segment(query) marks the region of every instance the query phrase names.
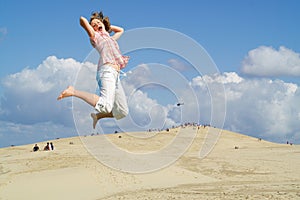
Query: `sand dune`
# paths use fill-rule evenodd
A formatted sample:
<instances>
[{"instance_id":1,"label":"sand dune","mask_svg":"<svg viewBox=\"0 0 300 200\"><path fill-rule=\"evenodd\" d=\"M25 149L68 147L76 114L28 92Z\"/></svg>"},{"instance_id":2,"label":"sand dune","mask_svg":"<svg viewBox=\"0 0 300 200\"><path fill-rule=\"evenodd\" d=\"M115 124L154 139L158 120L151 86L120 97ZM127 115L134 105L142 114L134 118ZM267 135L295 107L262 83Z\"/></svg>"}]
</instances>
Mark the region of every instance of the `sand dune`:
<instances>
[{"instance_id":1,"label":"sand dune","mask_svg":"<svg viewBox=\"0 0 300 200\"><path fill-rule=\"evenodd\" d=\"M45 200L60 199L82 200L119 199L263 199L300 199L300 145L276 144L239 134L211 128L185 127L157 133L122 133L107 135L88 136L81 138L77 137L54 140L55 150L32 152L33 144L0 149L0 200L26 199L41 199ZM116 151L101 150L103 137L118 149L131 155L144 156L165 149L180 136L179 144L183 144L192 136L192 143L181 156L173 162L145 173L128 173L122 171L123 167L122 163L128 154L120 154ZM201 159L199 154L208 129L221 132L220 138L211 152L205 157ZM170 154L154 154L156 159L162 162L177 154L176 150L183 147L176 144L174 149L170 149ZM131 163L125 163L124 168L132 166L141 165L141 161L133 157ZM144 159L145 169L151 169L153 163ZM112 163L113 166L120 166L120 170L109 167L107 163ZM41 148L47 142L38 144ZM94 152L102 152L98 155Z\"/></svg>"}]
</instances>

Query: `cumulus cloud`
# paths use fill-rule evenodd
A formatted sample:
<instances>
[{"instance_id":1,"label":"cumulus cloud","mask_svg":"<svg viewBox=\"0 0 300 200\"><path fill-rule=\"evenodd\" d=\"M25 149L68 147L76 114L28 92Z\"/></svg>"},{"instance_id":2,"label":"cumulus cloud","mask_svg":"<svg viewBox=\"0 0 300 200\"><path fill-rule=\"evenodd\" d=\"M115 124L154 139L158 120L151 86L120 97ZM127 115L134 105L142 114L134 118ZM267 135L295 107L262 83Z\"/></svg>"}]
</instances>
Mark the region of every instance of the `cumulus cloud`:
<instances>
[{"instance_id":1,"label":"cumulus cloud","mask_svg":"<svg viewBox=\"0 0 300 200\"><path fill-rule=\"evenodd\" d=\"M1 143L6 141L6 144L14 144L23 139L26 143L30 138L34 141L52 137L63 137L72 134L76 134L72 113L73 106L72 103L72 98L61 101L57 101L56 99L60 92L68 86L74 84L79 70L83 68L95 68L96 66L91 63L80 63L71 58L67 59L59 59L54 56L48 56L40 65L35 68L26 68L17 73L6 76L1 81L2 96L0 98L0 122L5 128L0 129Z\"/></svg>"},{"instance_id":2,"label":"cumulus cloud","mask_svg":"<svg viewBox=\"0 0 300 200\"><path fill-rule=\"evenodd\" d=\"M210 102L210 97L205 86L209 81L212 84L222 82L225 88L226 102L227 107L226 112L226 118L224 128L230 130L278 142L283 142L290 139L296 141L300 140L300 126L298 122L299 120L300 106L300 94L299 87L295 84L291 83L287 83L281 80L261 79L248 79L240 77L234 72L213 76L196 77L192 82L192 83L200 98L205 102ZM204 103L204 106L200 106L202 110L207 110L207 104Z\"/></svg>"},{"instance_id":3,"label":"cumulus cloud","mask_svg":"<svg viewBox=\"0 0 300 200\"><path fill-rule=\"evenodd\" d=\"M300 127L299 123L300 117L300 93L298 85L279 80L246 78L240 76L234 72L226 72L222 74L196 76L190 81L181 76L179 72L171 68L150 66L142 63L122 80L123 87L128 98L129 116L121 120L101 120L101 126L97 126L97 131L101 128L104 133L111 133L115 131L143 131L151 128L162 129L186 122L212 123L212 118L219 118L217 121L225 120L224 126L218 127L278 142L284 142L285 140L296 141L300 139ZM74 85L80 89L95 93L97 85L95 79L96 64L87 62L83 63L78 62L73 59L59 59L51 55L35 69L26 68L18 73L7 76L1 82L3 94L1 98L0 109L0 145L18 144L22 139L26 142L33 138L32 142L49 138L63 137L72 134L77 134L73 124L83 134L90 134L92 130L92 124L89 113L95 110L80 99L67 98L60 101L55 100L59 93L69 85ZM173 94L171 103L162 105L159 100L150 94L154 91L159 97L159 92L165 92L156 89L155 84L161 85ZM175 106L179 99L184 102L184 106ZM222 108L226 104L226 111ZM226 118L222 119L223 113ZM143 91L145 85L147 89Z\"/></svg>"},{"instance_id":4,"label":"cumulus cloud","mask_svg":"<svg viewBox=\"0 0 300 200\"><path fill-rule=\"evenodd\" d=\"M248 52L248 54L245 58L242 63L242 69L241 67L242 72L249 75L260 76L270 77L279 76L300 76L300 54L292 50L282 46L277 50L271 47L261 46Z\"/></svg>"},{"instance_id":5,"label":"cumulus cloud","mask_svg":"<svg viewBox=\"0 0 300 200\"><path fill-rule=\"evenodd\" d=\"M175 104L176 100L172 102L172 104L165 105L161 105L159 101L161 97L156 98L150 97L152 92L161 94L161 96L165 96L162 93L166 92L166 90L170 90L171 87L168 86L168 80L173 82L171 75L166 77L165 74L160 71L162 69L160 65L156 66L150 66L146 64L142 64L133 69L132 69L130 74L126 78L122 79L123 88L127 97L129 109L129 115L124 119L117 122L120 129L125 132L136 131L144 131L150 129L164 129L168 127L175 126L180 124L182 119L181 115L180 108L177 108ZM176 108L179 111L175 113ZM164 80L163 79L159 76L163 76ZM185 83L188 84L188 81Z\"/></svg>"},{"instance_id":6,"label":"cumulus cloud","mask_svg":"<svg viewBox=\"0 0 300 200\"><path fill-rule=\"evenodd\" d=\"M63 131L66 129L75 133L74 124L75 122L77 130L80 135L90 134L92 130L90 113L95 111L92 107L88 105L80 99L67 98L60 101L55 100L59 93L69 85L75 85L75 88L94 93L97 92L97 85L95 79L96 64L87 62L83 63L78 62L73 59L59 59L54 56L50 56L36 68L26 68L19 72L8 76L1 80L1 85L3 92L1 99L0 110L0 122L6 126L15 128L7 129L3 129L0 135L1 138L12 138L13 134L17 139L17 135L25 141L29 132L35 133L36 138L44 138L45 133L54 137L53 132L57 133L57 127L65 127L60 133L62 138L66 133ZM140 65L132 74L122 81L129 97L130 116L128 118L132 121L129 125L121 121L113 123L111 120L103 120L101 127L105 133L110 133L121 128L128 130L133 130L132 127L144 130L154 127L160 129L164 128L166 124L171 125L173 121L166 118L168 111L165 107L159 105L156 100L148 97L148 94L139 89L144 83L150 81L149 75L152 73L146 65ZM44 132L41 126L45 125ZM23 129L23 134L19 134ZM9 133L11 137L6 137ZM1 141L8 141L4 139Z\"/></svg>"},{"instance_id":7,"label":"cumulus cloud","mask_svg":"<svg viewBox=\"0 0 300 200\"><path fill-rule=\"evenodd\" d=\"M50 56L41 64L35 69L26 68L19 72L5 77L2 81L3 95L1 98L1 105L0 109L1 111L0 120L5 120L20 123L29 124L43 122L47 121L60 122L62 121L71 124L70 120L64 117L69 112L61 108L69 106L67 102L59 104L56 99L61 90L73 83L77 72L81 65L80 63L72 59L59 59L53 56Z\"/></svg>"}]
</instances>

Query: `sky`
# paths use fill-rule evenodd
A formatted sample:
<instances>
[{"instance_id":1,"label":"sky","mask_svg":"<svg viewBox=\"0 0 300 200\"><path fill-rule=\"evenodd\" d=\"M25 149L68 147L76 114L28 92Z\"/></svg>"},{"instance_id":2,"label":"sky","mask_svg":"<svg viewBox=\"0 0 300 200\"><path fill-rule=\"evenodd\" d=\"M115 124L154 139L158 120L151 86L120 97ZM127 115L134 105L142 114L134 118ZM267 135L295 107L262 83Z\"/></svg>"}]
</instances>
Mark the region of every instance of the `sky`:
<instances>
[{"instance_id":1,"label":"sky","mask_svg":"<svg viewBox=\"0 0 300 200\"><path fill-rule=\"evenodd\" d=\"M95 133L112 133L116 131L136 131L152 129L162 129L190 122L206 124L279 143L290 142L300 144L300 43L299 0L193 0L187 1L167 0L140 1L68 0L34 1L0 0L0 147L25 144L65 137ZM61 91L71 84L96 93L95 69L97 62L97 57L84 30L79 25L79 16L88 18L92 12L100 10L110 17L111 23L123 27L126 31L119 41L121 51L130 56L130 62L124 71L128 73L121 79L127 97L130 112L128 117L122 120L106 119L99 123L96 130L92 130L89 114L94 110L77 99L64 99L58 102L56 98ZM176 106L176 102L184 102L183 106Z\"/></svg>"}]
</instances>

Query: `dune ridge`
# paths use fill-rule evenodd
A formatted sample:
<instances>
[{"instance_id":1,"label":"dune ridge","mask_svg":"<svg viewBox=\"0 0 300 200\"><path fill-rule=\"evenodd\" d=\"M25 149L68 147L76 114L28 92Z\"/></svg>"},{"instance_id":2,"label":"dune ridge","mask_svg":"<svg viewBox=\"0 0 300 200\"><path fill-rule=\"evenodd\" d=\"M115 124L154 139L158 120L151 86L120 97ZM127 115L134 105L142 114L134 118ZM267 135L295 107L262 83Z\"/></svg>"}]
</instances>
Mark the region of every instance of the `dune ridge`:
<instances>
[{"instance_id":1,"label":"dune ridge","mask_svg":"<svg viewBox=\"0 0 300 200\"><path fill-rule=\"evenodd\" d=\"M4 148L0 149L0 200L27 199L84 199L88 200L131 199L300 199L300 145L277 144L240 134L208 127L189 126L185 128L179 128L153 133L146 132L140 133L122 133L81 137L76 137L53 140L55 151L44 151L32 152L33 144ZM113 169L99 162L86 148L86 141L99 142L101 137L105 137L118 148L135 153L145 153L164 148L180 133L188 137L195 134L191 146L174 163L152 172L135 174ZM212 151L205 157L201 159L199 153L208 129L213 129L220 132L220 136ZM105 159L123 159L108 153ZM39 144L42 148L48 141Z\"/></svg>"}]
</instances>

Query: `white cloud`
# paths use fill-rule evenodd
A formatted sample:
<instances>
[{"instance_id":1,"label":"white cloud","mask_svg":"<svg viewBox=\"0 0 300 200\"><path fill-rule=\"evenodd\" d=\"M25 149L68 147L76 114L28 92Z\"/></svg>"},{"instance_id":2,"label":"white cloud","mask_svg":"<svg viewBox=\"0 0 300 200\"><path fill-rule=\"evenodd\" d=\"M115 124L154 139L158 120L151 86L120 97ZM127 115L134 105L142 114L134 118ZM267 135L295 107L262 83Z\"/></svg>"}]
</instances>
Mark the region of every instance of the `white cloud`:
<instances>
[{"instance_id":1,"label":"white cloud","mask_svg":"<svg viewBox=\"0 0 300 200\"><path fill-rule=\"evenodd\" d=\"M277 50L271 47L261 46L248 52L248 54L245 58L242 63L242 72L246 74L258 76L300 76L300 54L293 51L292 50L282 46Z\"/></svg>"},{"instance_id":2,"label":"white cloud","mask_svg":"<svg viewBox=\"0 0 300 200\"><path fill-rule=\"evenodd\" d=\"M210 83L218 83L222 84L233 83L239 83L243 81L243 78L239 76L234 72L226 72L222 75L218 74L210 75L205 75L201 77L200 76L196 77L192 80L192 85L194 86L198 86L205 87Z\"/></svg>"},{"instance_id":3,"label":"white cloud","mask_svg":"<svg viewBox=\"0 0 300 200\"><path fill-rule=\"evenodd\" d=\"M163 123L165 119L166 114L162 107L158 104L156 100L149 98L146 93L143 93L142 91L138 91L133 94L129 100L130 116L137 126L141 128L141 130L146 130L154 127L157 128L163 128Z\"/></svg>"},{"instance_id":4,"label":"white cloud","mask_svg":"<svg viewBox=\"0 0 300 200\"><path fill-rule=\"evenodd\" d=\"M169 59L168 62L169 65L173 68L179 71L184 71L188 69L187 65L181 61L177 59Z\"/></svg>"},{"instance_id":5,"label":"white cloud","mask_svg":"<svg viewBox=\"0 0 300 200\"><path fill-rule=\"evenodd\" d=\"M211 117L221 117L216 121L222 121L222 105L227 104L226 116L224 128L235 131L279 142L300 140L300 127L299 123L300 109L300 91L298 85L279 80L243 78L233 72L200 77L196 77L189 83L184 77L180 82L180 75L174 79L172 72L168 67L168 76L158 74L162 68L150 68L145 64L138 67L122 81L128 100L130 115L124 119L118 121L110 120L103 120L98 128L103 128L105 133L111 133L117 130L130 131L145 130L149 128L161 129L186 122L194 122L211 123ZM35 69L25 69L18 73L10 75L2 80L2 86L3 94L0 105L0 139L7 142L22 139L27 142L30 138L38 138L63 137L67 134L75 134L73 115L75 117L76 127L85 134L91 134L92 124L89 113L95 110L81 100L70 98L59 101L55 99L61 91L71 84L86 91L95 92L96 83L95 78L96 65L89 63L79 63L72 59L61 59L51 56ZM172 91L176 97L184 102L184 106L176 106L176 102L164 106L159 104L158 99L153 99L150 94L152 89L143 90L139 89L154 82L162 81L163 76L165 80L161 83ZM225 93L226 99L222 98ZM213 100L211 94L215 95Z\"/></svg>"},{"instance_id":6,"label":"white cloud","mask_svg":"<svg viewBox=\"0 0 300 200\"><path fill-rule=\"evenodd\" d=\"M4 125L16 128L6 128L2 130L1 135L5 138L9 133L11 138L16 137L23 138L26 142L29 132L37 134L35 138L40 138L48 134L52 135L53 129L46 126L57 127L65 127L69 130L73 129L75 122L77 130L80 135L90 134L92 130L92 122L89 114L95 110L80 99L76 99L68 98L58 101L56 99L60 92L69 85L74 85L78 89L95 93L97 84L95 78L96 65L89 63L80 63L72 59L59 59L54 56L50 56L41 64L36 68L31 69L25 68L20 72L5 77L2 82L3 95L1 99L0 110L0 119ZM129 97L130 116L127 118L133 121L128 124L121 121L113 124L110 119L101 121L101 128L103 128L105 133L110 133L119 128L128 130L133 128L143 130L151 128L163 129L166 125L171 125L173 121L167 118L168 109L158 104L155 100L148 97L147 93L142 92L139 88L144 82L150 81L148 76L151 72L146 65L140 65L132 74L122 81ZM49 131L41 131L44 124L44 129ZM66 134L62 129L60 134ZM76 133L75 128L72 133Z\"/></svg>"},{"instance_id":7,"label":"white cloud","mask_svg":"<svg viewBox=\"0 0 300 200\"><path fill-rule=\"evenodd\" d=\"M148 88L148 91L155 90L155 86L151 84L160 83L153 79L152 79L155 74L155 70L147 65L145 64L141 64L131 71L131 72L127 77L122 80L123 87L125 91L127 97L129 109L129 116L120 122L118 122L121 129L126 132L133 131L144 131L150 129L163 129L174 125L178 125L181 121L175 121L171 118L179 118L177 115L181 113L176 113L176 117L175 115L170 116L169 113L174 109L174 105L170 105L164 106L160 105L156 99L152 99L148 94L143 88Z\"/></svg>"},{"instance_id":8,"label":"white cloud","mask_svg":"<svg viewBox=\"0 0 300 200\"><path fill-rule=\"evenodd\" d=\"M283 142L288 139L295 140L300 140L300 126L298 117L300 112L300 93L299 88L296 84L286 83L280 80L273 81L269 79L249 79L241 78L235 73L223 73L225 74L213 77L198 77L194 79L192 83L201 99L205 102L210 102L210 98L209 94L204 86L206 84L205 80L209 80L212 85L213 82L218 83L221 79L225 89L227 110L226 111L226 119L224 128L227 129L279 142ZM205 104L200 108L207 112L207 104ZM231 81L233 80L242 80L240 81Z\"/></svg>"},{"instance_id":9,"label":"white cloud","mask_svg":"<svg viewBox=\"0 0 300 200\"><path fill-rule=\"evenodd\" d=\"M7 76L2 81L3 96L1 99L1 112L0 119L20 123L30 124L47 121L56 121L71 122L63 116L67 113L71 113L63 108L68 106L69 102L64 102L60 105L57 101L56 98L63 89L74 82L78 70L81 66L81 64L72 59L58 59L54 56L50 56L41 64L35 69L24 68L21 72Z\"/></svg>"}]
</instances>

